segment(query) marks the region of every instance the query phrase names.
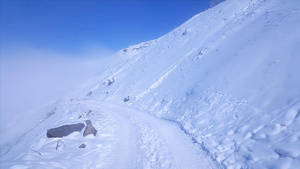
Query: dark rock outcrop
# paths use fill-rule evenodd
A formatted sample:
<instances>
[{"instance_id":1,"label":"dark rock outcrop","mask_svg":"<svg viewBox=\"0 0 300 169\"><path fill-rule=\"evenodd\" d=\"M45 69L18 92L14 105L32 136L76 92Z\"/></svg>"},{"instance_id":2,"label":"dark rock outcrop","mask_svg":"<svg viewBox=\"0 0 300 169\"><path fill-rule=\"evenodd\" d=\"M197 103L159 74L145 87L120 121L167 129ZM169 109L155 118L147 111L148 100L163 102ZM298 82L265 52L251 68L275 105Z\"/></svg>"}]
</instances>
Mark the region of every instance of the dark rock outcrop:
<instances>
[{"instance_id":1,"label":"dark rock outcrop","mask_svg":"<svg viewBox=\"0 0 300 169\"><path fill-rule=\"evenodd\" d=\"M93 134L95 137L97 132L97 131L92 124L91 120L86 120L85 123L86 121L86 126L85 130L83 134L84 138L86 135Z\"/></svg>"},{"instance_id":2,"label":"dark rock outcrop","mask_svg":"<svg viewBox=\"0 0 300 169\"><path fill-rule=\"evenodd\" d=\"M79 148L85 148L86 147L86 143L85 145L84 143L80 145Z\"/></svg>"},{"instance_id":3,"label":"dark rock outcrop","mask_svg":"<svg viewBox=\"0 0 300 169\"><path fill-rule=\"evenodd\" d=\"M76 124L65 125L55 128L54 128L47 130L47 136L48 138L57 137L61 138L62 137L67 136L72 133L76 131L82 132L81 131L84 127L85 125L82 123L78 123Z\"/></svg>"}]
</instances>

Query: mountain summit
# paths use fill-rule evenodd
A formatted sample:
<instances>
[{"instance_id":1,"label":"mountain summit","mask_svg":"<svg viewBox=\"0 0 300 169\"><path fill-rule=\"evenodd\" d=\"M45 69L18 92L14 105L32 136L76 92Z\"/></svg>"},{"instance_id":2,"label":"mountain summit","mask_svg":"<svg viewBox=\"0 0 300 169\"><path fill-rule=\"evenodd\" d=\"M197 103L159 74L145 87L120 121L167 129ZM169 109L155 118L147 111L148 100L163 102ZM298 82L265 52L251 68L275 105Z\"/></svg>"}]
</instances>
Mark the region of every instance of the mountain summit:
<instances>
[{"instance_id":1,"label":"mountain summit","mask_svg":"<svg viewBox=\"0 0 300 169\"><path fill-rule=\"evenodd\" d=\"M30 130L17 140L1 147L1 166L40 166L92 168L239 168L300 168L300 80L299 76L300 52L300 1L274 0L270 1L260 0L252 0L234 1L228 0L195 16L169 33L159 38L120 50L114 57L120 58L122 62L59 101L43 110L45 116ZM92 119L98 131L97 135L85 138L75 133L61 140L66 148L59 151L52 148L61 143L56 139L49 139L42 131L67 123L75 123ZM86 149L76 149L82 142L86 145ZM65 156L67 160L59 159Z\"/></svg>"}]
</instances>

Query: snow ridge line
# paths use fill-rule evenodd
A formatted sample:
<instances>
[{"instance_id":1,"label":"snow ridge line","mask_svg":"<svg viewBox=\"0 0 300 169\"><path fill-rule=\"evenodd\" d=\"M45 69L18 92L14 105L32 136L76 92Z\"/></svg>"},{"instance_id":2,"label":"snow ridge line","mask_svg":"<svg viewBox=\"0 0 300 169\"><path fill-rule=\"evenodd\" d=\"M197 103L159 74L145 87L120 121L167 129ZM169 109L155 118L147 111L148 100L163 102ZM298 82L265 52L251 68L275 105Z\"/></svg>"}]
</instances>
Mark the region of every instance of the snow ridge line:
<instances>
[{"instance_id":1,"label":"snow ridge line","mask_svg":"<svg viewBox=\"0 0 300 169\"><path fill-rule=\"evenodd\" d=\"M174 64L165 70L166 73L162 73L162 74L158 79L158 80L153 83L147 90L140 94L136 96L136 101L138 100L148 93L153 89L160 85L163 81L163 80L167 78L171 73L172 72L185 60L193 53L198 50L196 49L198 48L193 48L192 51L191 51L185 55L185 56L180 59Z\"/></svg>"},{"instance_id":2,"label":"snow ridge line","mask_svg":"<svg viewBox=\"0 0 300 169\"><path fill-rule=\"evenodd\" d=\"M122 72L128 68L136 62L141 58L141 55L139 54L134 54L136 55L132 56L131 59L121 62L119 65L114 68L112 68L104 72L102 80L103 79L112 79L116 76L121 72ZM99 88L102 84L103 83L98 83L97 85L93 87L90 91L93 92ZM114 72L111 76L110 72L111 73ZM134 57L136 58L132 59ZM134 56L138 56L136 57Z\"/></svg>"},{"instance_id":3,"label":"snow ridge line","mask_svg":"<svg viewBox=\"0 0 300 169\"><path fill-rule=\"evenodd\" d=\"M215 45L214 45L215 47L217 43L216 42L222 39L222 36L227 35L225 34L230 33L230 28L232 27L233 23L236 23L241 20L242 22L244 18L245 17L236 17L239 16L244 16L251 15L253 14L249 11L253 11L261 6L262 1L260 0L255 0L257 1L252 1L246 8L239 11L240 15L234 14L236 15L232 17L234 17L230 24L226 24L225 27L220 27L220 28L216 33L221 35L217 36L217 39L211 40L209 41L214 42L215 42ZM163 72L161 76L159 76L157 81L156 81L146 90L142 93L136 96L136 101L143 97L143 96L147 94L153 89L160 85L163 81L165 79L176 69L178 65L179 65L191 55L196 51L200 49L201 48L193 48L193 49L178 61L174 64L168 68ZM200 57L198 58L200 59L204 56ZM210 43L213 44L214 44L214 43ZM208 48L207 46L206 49ZM224 30L225 28L225 32Z\"/></svg>"}]
</instances>

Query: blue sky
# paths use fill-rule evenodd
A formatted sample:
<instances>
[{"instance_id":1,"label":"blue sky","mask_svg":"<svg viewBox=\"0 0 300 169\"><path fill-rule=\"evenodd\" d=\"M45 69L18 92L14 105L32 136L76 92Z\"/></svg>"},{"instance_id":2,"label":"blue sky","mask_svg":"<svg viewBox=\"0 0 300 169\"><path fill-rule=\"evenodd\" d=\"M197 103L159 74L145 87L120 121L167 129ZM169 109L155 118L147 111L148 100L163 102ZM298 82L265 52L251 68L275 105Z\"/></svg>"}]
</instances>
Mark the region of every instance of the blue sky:
<instances>
[{"instance_id":1,"label":"blue sky","mask_svg":"<svg viewBox=\"0 0 300 169\"><path fill-rule=\"evenodd\" d=\"M160 37L177 27L197 13L209 8L209 0L115 0L111 1L107 0L90 0L86 1L80 0L64 0L60 1L56 0L51 1L49 0L11 0L1 0L1 49L4 52L9 52L17 50L21 46L53 51L57 53L66 54L73 56L79 56L83 57L90 48L99 48L114 52L128 46Z\"/></svg>"},{"instance_id":2,"label":"blue sky","mask_svg":"<svg viewBox=\"0 0 300 169\"><path fill-rule=\"evenodd\" d=\"M0 66L0 90L1 102L0 120L1 128L18 115L21 119L30 111L56 98L63 96L92 77L97 75L108 65L101 62L95 62L94 59L108 56L121 49L131 45L158 38L174 29L195 15L209 8L209 0L115 0L50 0L0 0ZM86 64L87 60L93 60L93 66Z\"/></svg>"}]
</instances>

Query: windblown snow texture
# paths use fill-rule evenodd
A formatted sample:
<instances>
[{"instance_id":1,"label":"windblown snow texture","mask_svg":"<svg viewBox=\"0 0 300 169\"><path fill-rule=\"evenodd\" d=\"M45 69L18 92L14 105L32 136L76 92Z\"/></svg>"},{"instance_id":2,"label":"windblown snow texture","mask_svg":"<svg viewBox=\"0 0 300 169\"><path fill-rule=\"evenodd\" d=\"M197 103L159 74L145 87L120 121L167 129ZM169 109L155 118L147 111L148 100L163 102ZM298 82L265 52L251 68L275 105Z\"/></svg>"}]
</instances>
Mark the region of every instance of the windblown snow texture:
<instances>
[{"instance_id":1,"label":"windblown snow texture","mask_svg":"<svg viewBox=\"0 0 300 169\"><path fill-rule=\"evenodd\" d=\"M123 62L108 70L93 81L86 84L49 108L57 107L56 113L36 126L19 139L1 147L1 165L6 167L13 166L19 167L48 165L55 167L106 168L263 168L300 168L300 80L299 76L300 52L300 1L294 0L246 0L240 1L228 0L195 16L163 37L120 50L115 56L123 58ZM43 135L35 134L46 128L71 121L76 123L90 118L98 132L96 136L83 138L79 133L72 134L65 139L66 148L59 153L52 149L58 140L49 140ZM59 157L63 156L73 160L72 165ZM79 158L92 159L89 163L80 161ZM77 149L83 143L87 145L85 149ZM93 113L87 113L91 108Z\"/></svg>"}]
</instances>

